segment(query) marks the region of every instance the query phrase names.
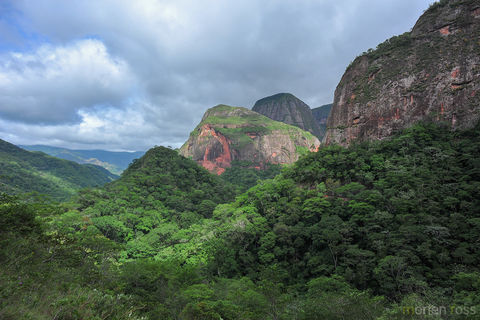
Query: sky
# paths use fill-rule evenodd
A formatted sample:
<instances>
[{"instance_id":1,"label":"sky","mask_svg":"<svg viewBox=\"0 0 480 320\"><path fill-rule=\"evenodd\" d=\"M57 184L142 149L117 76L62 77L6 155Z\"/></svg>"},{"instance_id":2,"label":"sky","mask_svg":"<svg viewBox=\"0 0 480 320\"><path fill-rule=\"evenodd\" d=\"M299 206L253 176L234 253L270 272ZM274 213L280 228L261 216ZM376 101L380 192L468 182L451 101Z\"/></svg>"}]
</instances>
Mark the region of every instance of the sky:
<instances>
[{"instance_id":1,"label":"sky","mask_svg":"<svg viewBox=\"0 0 480 320\"><path fill-rule=\"evenodd\" d=\"M221 104L251 108L257 99L282 92L290 92L313 108L333 101L334 91L348 64L365 51L391 37L411 30L416 21L433 0L193 0L0 0L0 138L15 144L40 144L77 149L100 149L116 151L144 151L156 145L181 147L208 108Z\"/></svg>"}]
</instances>

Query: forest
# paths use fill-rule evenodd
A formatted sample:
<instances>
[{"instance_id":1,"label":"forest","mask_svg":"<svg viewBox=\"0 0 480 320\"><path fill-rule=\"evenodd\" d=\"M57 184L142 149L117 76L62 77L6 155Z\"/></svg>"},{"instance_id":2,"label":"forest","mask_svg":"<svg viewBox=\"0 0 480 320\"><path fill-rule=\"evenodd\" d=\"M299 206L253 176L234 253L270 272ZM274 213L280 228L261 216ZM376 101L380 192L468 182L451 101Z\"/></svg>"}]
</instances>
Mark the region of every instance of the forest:
<instances>
[{"instance_id":1,"label":"forest","mask_svg":"<svg viewBox=\"0 0 480 320\"><path fill-rule=\"evenodd\" d=\"M422 122L414 125L383 141L356 143L347 148L335 145L323 147L317 152L306 154L291 166L270 168L262 173L244 163L238 163L220 178L168 148L156 147L131 164L119 179L99 188L84 189L68 201L58 203L41 194L0 195L0 319L320 319L480 319L480 124L470 130L452 131L445 125Z\"/></svg>"},{"instance_id":2,"label":"forest","mask_svg":"<svg viewBox=\"0 0 480 320\"><path fill-rule=\"evenodd\" d=\"M118 176L97 165L87 164L80 164L50 156L42 152L30 152L5 141L0 139L0 192L5 192L11 194L20 194L28 192L37 192L48 195L54 200L59 201L67 200L79 190L87 187L100 186L117 178Z\"/></svg>"}]
</instances>

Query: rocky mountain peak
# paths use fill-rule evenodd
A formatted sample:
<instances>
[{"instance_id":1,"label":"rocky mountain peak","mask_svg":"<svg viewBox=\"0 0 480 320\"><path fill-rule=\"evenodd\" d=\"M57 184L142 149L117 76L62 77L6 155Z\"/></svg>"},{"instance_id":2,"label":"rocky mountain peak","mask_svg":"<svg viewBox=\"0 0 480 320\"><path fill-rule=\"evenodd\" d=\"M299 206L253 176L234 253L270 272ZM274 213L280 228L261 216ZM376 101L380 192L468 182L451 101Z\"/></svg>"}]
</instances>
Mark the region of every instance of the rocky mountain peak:
<instances>
[{"instance_id":1,"label":"rocky mountain peak","mask_svg":"<svg viewBox=\"0 0 480 320\"><path fill-rule=\"evenodd\" d=\"M245 108L220 105L207 110L200 123L192 132L188 140L180 149L180 153L184 156L192 159L213 173L221 174L230 166L232 161L237 160L251 162L252 166L261 169L266 163L277 164L294 163L302 153L319 150L320 141L311 134L296 127L272 120L258 113Z\"/></svg>"},{"instance_id":2,"label":"rocky mountain peak","mask_svg":"<svg viewBox=\"0 0 480 320\"><path fill-rule=\"evenodd\" d=\"M289 93L280 93L258 100L255 104L252 109L254 111L264 115L273 120L296 126L306 131L307 131L320 138L323 136L322 131L315 119L309 106L301 100Z\"/></svg>"},{"instance_id":3,"label":"rocky mountain peak","mask_svg":"<svg viewBox=\"0 0 480 320\"><path fill-rule=\"evenodd\" d=\"M326 130L326 125L332 106L332 104L328 104L315 108L311 109L312 113L313 116L319 125L321 132L321 136L322 138L325 134Z\"/></svg>"},{"instance_id":4,"label":"rocky mountain peak","mask_svg":"<svg viewBox=\"0 0 480 320\"><path fill-rule=\"evenodd\" d=\"M472 127L480 117L480 54L480 3L476 0L443 0L434 4L419 18L412 31L389 39L356 59L347 69L335 91L334 104L327 122L327 131L324 141L328 143L338 143L346 145L355 140L382 139L420 120L443 122L454 129Z\"/></svg>"}]
</instances>

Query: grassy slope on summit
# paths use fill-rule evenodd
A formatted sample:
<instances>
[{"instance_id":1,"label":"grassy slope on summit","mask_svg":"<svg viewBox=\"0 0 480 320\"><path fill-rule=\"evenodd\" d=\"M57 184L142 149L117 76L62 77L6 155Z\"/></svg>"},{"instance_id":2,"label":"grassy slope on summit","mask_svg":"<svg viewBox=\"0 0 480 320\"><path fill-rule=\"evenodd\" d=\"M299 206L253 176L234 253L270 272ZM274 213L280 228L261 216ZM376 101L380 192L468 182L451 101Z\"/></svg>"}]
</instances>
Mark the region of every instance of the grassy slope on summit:
<instances>
[{"instance_id":1,"label":"grassy slope on summit","mask_svg":"<svg viewBox=\"0 0 480 320\"><path fill-rule=\"evenodd\" d=\"M235 146L241 148L253 141L246 133L256 133L260 135L265 135L277 131L295 137L304 137L307 141L312 142L316 139L312 134L297 127L293 126L277 121L271 119L258 113L242 107L234 107L223 105L219 105L207 110L203 119L191 133L190 135L194 137L198 136L203 125L213 125L213 127L233 142ZM188 140L182 147L182 149L186 148ZM228 128L229 125L235 125L235 128Z\"/></svg>"}]
</instances>

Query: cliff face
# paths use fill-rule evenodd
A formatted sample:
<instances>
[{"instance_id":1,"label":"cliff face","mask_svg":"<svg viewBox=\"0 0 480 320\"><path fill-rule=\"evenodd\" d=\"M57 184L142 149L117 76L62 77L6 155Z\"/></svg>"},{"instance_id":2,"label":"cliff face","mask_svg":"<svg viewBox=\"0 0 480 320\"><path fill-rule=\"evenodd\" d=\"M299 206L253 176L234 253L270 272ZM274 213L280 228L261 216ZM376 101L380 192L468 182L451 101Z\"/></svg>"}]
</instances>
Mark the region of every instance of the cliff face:
<instances>
[{"instance_id":1,"label":"cliff face","mask_svg":"<svg viewBox=\"0 0 480 320\"><path fill-rule=\"evenodd\" d=\"M394 132L420 120L442 121L449 124L453 129L472 127L480 117L480 3L476 0L449 0L434 4L418 20L411 32L390 39L359 57L348 67L335 91L334 104L327 122L327 132L324 139L325 143L336 143L347 145L354 140L364 140L383 139Z\"/></svg>"},{"instance_id":2,"label":"cliff face","mask_svg":"<svg viewBox=\"0 0 480 320\"><path fill-rule=\"evenodd\" d=\"M309 106L293 95L288 93L281 93L264 98L257 101L252 109L254 111L264 115L271 119L295 126L307 131L320 138L324 137L322 131L315 119Z\"/></svg>"},{"instance_id":3,"label":"cliff face","mask_svg":"<svg viewBox=\"0 0 480 320\"><path fill-rule=\"evenodd\" d=\"M235 160L252 162L259 170L265 163L280 164L294 163L302 153L309 151L317 151L320 144L319 140L311 134L298 128L275 121L245 108L220 105L208 110L203 117L201 122L194 130L187 141L180 149L180 154L195 161L210 171L219 174L223 173L227 167L231 167L231 161Z\"/></svg>"},{"instance_id":4,"label":"cliff face","mask_svg":"<svg viewBox=\"0 0 480 320\"><path fill-rule=\"evenodd\" d=\"M326 130L326 125L328 117L332 108L332 104L328 104L312 109L311 111L314 118L317 122L319 126L322 139L325 134Z\"/></svg>"}]
</instances>

